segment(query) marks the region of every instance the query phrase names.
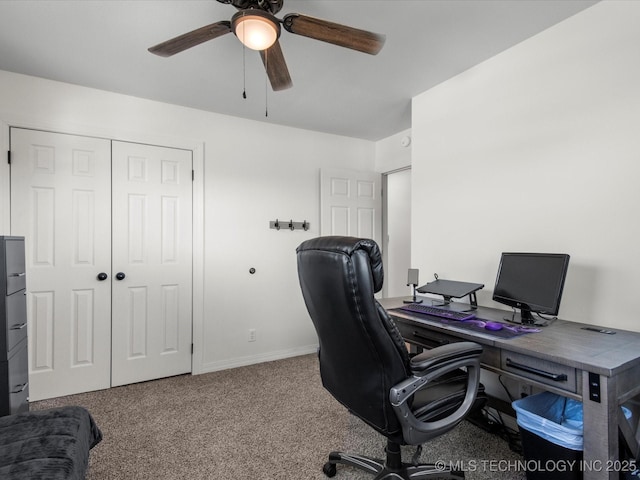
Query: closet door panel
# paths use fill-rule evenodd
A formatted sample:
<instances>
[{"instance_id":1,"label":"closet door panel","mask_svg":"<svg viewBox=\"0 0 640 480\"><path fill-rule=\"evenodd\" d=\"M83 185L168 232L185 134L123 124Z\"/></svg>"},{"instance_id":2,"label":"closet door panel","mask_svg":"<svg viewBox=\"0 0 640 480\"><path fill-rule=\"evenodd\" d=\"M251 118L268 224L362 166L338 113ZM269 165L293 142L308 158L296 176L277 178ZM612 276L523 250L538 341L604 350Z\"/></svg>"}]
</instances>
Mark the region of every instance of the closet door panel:
<instances>
[{"instance_id":1,"label":"closet door panel","mask_svg":"<svg viewBox=\"0 0 640 480\"><path fill-rule=\"evenodd\" d=\"M112 386L191 372L192 279L192 151L113 141L113 272L124 274L120 281L116 276L113 282Z\"/></svg>"},{"instance_id":2,"label":"closet door panel","mask_svg":"<svg viewBox=\"0 0 640 480\"><path fill-rule=\"evenodd\" d=\"M26 248L28 334L30 362L30 400L36 400L110 387L111 324L111 289L109 281L98 281L97 274L111 271L111 149L109 140L16 128L11 128L11 230L14 235L24 236Z\"/></svg>"}]
</instances>

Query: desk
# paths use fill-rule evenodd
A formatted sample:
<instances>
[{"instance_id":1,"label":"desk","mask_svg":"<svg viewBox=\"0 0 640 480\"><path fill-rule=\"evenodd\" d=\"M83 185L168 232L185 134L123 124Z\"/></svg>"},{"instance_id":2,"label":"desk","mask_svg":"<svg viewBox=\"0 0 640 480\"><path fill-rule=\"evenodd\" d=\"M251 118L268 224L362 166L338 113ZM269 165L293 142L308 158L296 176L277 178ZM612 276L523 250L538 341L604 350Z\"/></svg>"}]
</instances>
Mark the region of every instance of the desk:
<instances>
[{"instance_id":1,"label":"desk","mask_svg":"<svg viewBox=\"0 0 640 480\"><path fill-rule=\"evenodd\" d=\"M581 329L587 324L558 320L538 333L532 333L509 339L496 338L491 335L458 328L450 324L443 324L422 315L401 311L389 311L406 341L411 344L427 348L457 341L473 341L483 345L481 364L484 369L527 383L539 388L582 401L584 412L584 480L608 479L617 480L620 473L614 467L619 454L618 428L637 452L636 433L625 419L619 406L640 393L640 333L613 329L618 333L609 335ZM501 310L479 307L475 314L480 318L499 321L512 313ZM381 304L388 310L402 305L403 298L381 299ZM542 375L522 370L522 365L542 370Z\"/></svg>"}]
</instances>

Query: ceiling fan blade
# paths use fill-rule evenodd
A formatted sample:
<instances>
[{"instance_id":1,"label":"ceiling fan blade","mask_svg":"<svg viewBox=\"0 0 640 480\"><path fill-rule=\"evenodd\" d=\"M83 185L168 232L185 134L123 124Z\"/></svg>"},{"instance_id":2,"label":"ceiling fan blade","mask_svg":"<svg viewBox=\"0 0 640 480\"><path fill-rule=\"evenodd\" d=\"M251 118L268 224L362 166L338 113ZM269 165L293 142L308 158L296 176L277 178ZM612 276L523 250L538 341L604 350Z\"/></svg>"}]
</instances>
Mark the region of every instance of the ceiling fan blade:
<instances>
[{"instance_id":1,"label":"ceiling fan blade","mask_svg":"<svg viewBox=\"0 0 640 480\"><path fill-rule=\"evenodd\" d=\"M260 51L260 54L273 90L276 91L284 90L292 87L292 82L279 41L276 41L269 49Z\"/></svg>"},{"instance_id":2,"label":"ceiling fan blade","mask_svg":"<svg viewBox=\"0 0 640 480\"><path fill-rule=\"evenodd\" d=\"M286 30L294 34L302 35L311 38L374 55L378 53L382 48L386 39L385 35L378 34L371 32L350 27L304 15L294 13L286 15L283 19L283 25Z\"/></svg>"},{"instance_id":3,"label":"ceiling fan blade","mask_svg":"<svg viewBox=\"0 0 640 480\"><path fill-rule=\"evenodd\" d=\"M200 28L176 37L149 48L148 51L157 55L164 57L168 57L205 42L216 38L227 33L231 32L231 25L229 21L221 21Z\"/></svg>"}]
</instances>

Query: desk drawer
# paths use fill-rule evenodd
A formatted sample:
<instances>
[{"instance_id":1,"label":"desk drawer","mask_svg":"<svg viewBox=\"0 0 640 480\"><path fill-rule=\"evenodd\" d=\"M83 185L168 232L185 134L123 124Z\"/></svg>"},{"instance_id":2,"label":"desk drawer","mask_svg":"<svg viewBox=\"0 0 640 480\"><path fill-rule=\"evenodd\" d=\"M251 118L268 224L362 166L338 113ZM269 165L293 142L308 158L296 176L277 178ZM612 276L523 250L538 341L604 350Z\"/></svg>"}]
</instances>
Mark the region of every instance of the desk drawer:
<instances>
[{"instance_id":1,"label":"desk drawer","mask_svg":"<svg viewBox=\"0 0 640 480\"><path fill-rule=\"evenodd\" d=\"M28 364L27 343L26 339L17 347L16 351L9 360L0 362L0 416L7 415L11 415L25 411L28 411L28 398L29 392L28 383L29 379L28 374Z\"/></svg>"},{"instance_id":2,"label":"desk drawer","mask_svg":"<svg viewBox=\"0 0 640 480\"><path fill-rule=\"evenodd\" d=\"M429 349L450 343L463 341L461 339L445 334L429 330L425 330L401 323L398 323L397 326L403 338L408 342Z\"/></svg>"},{"instance_id":3,"label":"desk drawer","mask_svg":"<svg viewBox=\"0 0 640 480\"><path fill-rule=\"evenodd\" d=\"M474 341L430 330L426 330L399 323L397 326L406 342L428 349L434 348L451 343L465 341ZM486 345L482 345L483 351L481 357L481 363L484 367L491 368L497 368L500 364L500 350L494 347Z\"/></svg>"},{"instance_id":4,"label":"desk drawer","mask_svg":"<svg viewBox=\"0 0 640 480\"><path fill-rule=\"evenodd\" d=\"M18 291L26 288L25 260L24 243L24 239L7 239L5 245L6 279L6 295L10 295Z\"/></svg>"},{"instance_id":5,"label":"desk drawer","mask_svg":"<svg viewBox=\"0 0 640 480\"><path fill-rule=\"evenodd\" d=\"M575 368L548 361L522 354L503 350L501 353L501 367L504 371L548 385L574 393L577 393L577 373Z\"/></svg>"},{"instance_id":6,"label":"desk drawer","mask_svg":"<svg viewBox=\"0 0 640 480\"><path fill-rule=\"evenodd\" d=\"M26 316L26 297L23 291L19 291L11 295L5 297L6 309L5 319L6 337L6 345L0 345L1 350L0 355L0 360L6 360L13 348L26 338L27 334Z\"/></svg>"}]
</instances>

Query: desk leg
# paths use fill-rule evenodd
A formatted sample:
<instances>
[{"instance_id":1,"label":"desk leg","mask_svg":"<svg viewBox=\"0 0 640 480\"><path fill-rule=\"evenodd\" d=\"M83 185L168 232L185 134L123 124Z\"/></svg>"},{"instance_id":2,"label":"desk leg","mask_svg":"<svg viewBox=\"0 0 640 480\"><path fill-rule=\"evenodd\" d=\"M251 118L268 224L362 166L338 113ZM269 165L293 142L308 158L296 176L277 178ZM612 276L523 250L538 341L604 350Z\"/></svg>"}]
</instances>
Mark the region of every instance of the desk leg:
<instances>
[{"instance_id":1,"label":"desk leg","mask_svg":"<svg viewBox=\"0 0 640 480\"><path fill-rule=\"evenodd\" d=\"M602 479L615 480L619 479L619 470L615 469L618 458L618 420L617 411L618 407L616 393L616 378L599 375L601 400L599 403L589 399L589 372L583 371L582 388L584 415L584 480L598 480Z\"/></svg>"}]
</instances>

